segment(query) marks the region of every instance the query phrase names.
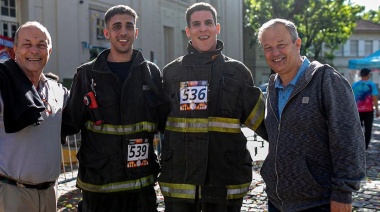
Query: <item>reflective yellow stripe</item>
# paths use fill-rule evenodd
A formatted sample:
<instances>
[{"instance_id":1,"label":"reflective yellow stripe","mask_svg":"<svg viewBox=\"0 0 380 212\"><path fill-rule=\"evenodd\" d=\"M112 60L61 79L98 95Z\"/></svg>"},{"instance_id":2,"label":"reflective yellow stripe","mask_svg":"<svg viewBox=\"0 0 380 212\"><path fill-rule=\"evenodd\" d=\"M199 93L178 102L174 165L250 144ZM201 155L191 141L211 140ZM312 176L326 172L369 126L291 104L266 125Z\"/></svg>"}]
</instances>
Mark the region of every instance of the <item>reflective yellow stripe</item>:
<instances>
[{"instance_id":1,"label":"reflective yellow stripe","mask_svg":"<svg viewBox=\"0 0 380 212\"><path fill-rule=\"evenodd\" d=\"M175 184L169 183L159 182L160 189L163 196L175 198L191 199L195 199L196 190L196 186L195 185L185 184Z\"/></svg>"},{"instance_id":2,"label":"reflective yellow stripe","mask_svg":"<svg viewBox=\"0 0 380 212\"><path fill-rule=\"evenodd\" d=\"M187 184L177 184L160 182L159 181L160 189L164 197L178 198L189 199L195 199L196 190L196 186L195 185ZM247 193L249 189L250 183L245 183L247 184L235 185L228 185L226 186L227 190L227 199L234 199L243 198Z\"/></svg>"},{"instance_id":3,"label":"reflective yellow stripe","mask_svg":"<svg viewBox=\"0 0 380 212\"><path fill-rule=\"evenodd\" d=\"M247 184L235 185L228 185L227 188L227 199L234 199L243 198L247 193L249 189L250 183L245 183Z\"/></svg>"},{"instance_id":4,"label":"reflective yellow stripe","mask_svg":"<svg viewBox=\"0 0 380 212\"><path fill-rule=\"evenodd\" d=\"M261 124L264 119L265 111L265 105L264 98L263 94L261 94L254 108L248 117L244 124L249 128L253 130L256 130L260 124Z\"/></svg>"},{"instance_id":5,"label":"reflective yellow stripe","mask_svg":"<svg viewBox=\"0 0 380 212\"><path fill-rule=\"evenodd\" d=\"M77 185L82 189L87 191L105 193L134 190L139 189L143 187L145 187L154 183L154 180L153 175L149 175L151 176L144 177L139 179L120 182L106 184L104 185L95 185L87 183L82 182L78 176L77 180Z\"/></svg>"},{"instance_id":6,"label":"reflective yellow stripe","mask_svg":"<svg viewBox=\"0 0 380 212\"><path fill-rule=\"evenodd\" d=\"M145 131L152 132L156 131L157 127L156 124L149 122L140 122L135 124L127 125L114 125L108 124L94 125L94 123L90 121L86 121L86 128L91 131L98 133L104 134L123 135L132 134Z\"/></svg>"},{"instance_id":7,"label":"reflective yellow stripe","mask_svg":"<svg viewBox=\"0 0 380 212\"><path fill-rule=\"evenodd\" d=\"M200 118L182 118L168 117L165 130L180 132L203 133L211 131L230 133L241 133L240 123L239 119L227 118L216 117Z\"/></svg>"}]
</instances>

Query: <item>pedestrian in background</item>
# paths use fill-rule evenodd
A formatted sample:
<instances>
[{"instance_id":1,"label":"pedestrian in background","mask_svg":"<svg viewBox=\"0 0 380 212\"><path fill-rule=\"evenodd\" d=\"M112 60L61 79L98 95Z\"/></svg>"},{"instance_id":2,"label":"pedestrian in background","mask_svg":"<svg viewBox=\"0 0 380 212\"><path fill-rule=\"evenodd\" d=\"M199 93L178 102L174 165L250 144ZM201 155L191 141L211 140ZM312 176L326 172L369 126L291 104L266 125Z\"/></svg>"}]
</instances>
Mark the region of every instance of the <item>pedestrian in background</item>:
<instances>
[{"instance_id":1,"label":"pedestrian in background","mask_svg":"<svg viewBox=\"0 0 380 212\"><path fill-rule=\"evenodd\" d=\"M81 132L81 146L77 155L79 166L77 185L83 193L82 212L122 211L145 212L157 211L156 198L154 187L159 168L153 146L153 136L157 133L158 111L161 101L162 78L158 67L145 59L140 51L133 48L133 44L138 35L138 30L136 26L138 16L133 9L125 5L118 5L110 8L105 14L105 22L104 37L110 41L110 47L99 54L96 59L78 67L70 90L72 95L63 115L63 135L69 135Z\"/></svg>"},{"instance_id":2,"label":"pedestrian in background","mask_svg":"<svg viewBox=\"0 0 380 212\"><path fill-rule=\"evenodd\" d=\"M331 66L322 64L317 61L310 62L307 57L300 55L301 42L295 25L290 21L282 19L272 19L261 26L258 32L258 41L263 50L267 65L277 73L270 76L267 92L265 125L268 132L269 151L260 171L266 185L266 192L268 196L268 212L285 211L351 211L352 205L352 192L359 190L361 181L365 175L365 158L364 137L362 131L353 93L349 82Z\"/></svg>"},{"instance_id":3,"label":"pedestrian in background","mask_svg":"<svg viewBox=\"0 0 380 212\"><path fill-rule=\"evenodd\" d=\"M21 25L16 32L13 49L15 53L15 59L10 59L0 64L0 212L11 212L48 212L57 210L57 198L54 186L60 174L61 152L61 130L62 110L68 97L69 91L56 82L45 77L43 72L52 51L52 42L48 30L38 22L32 21Z\"/></svg>"},{"instance_id":4,"label":"pedestrian in background","mask_svg":"<svg viewBox=\"0 0 380 212\"><path fill-rule=\"evenodd\" d=\"M191 5L186 12L186 36L191 39L188 44L188 54L178 58L166 66L163 70L163 86L166 103L163 111L167 119L162 148L161 166L162 170L158 180L165 203L165 212L197 212L202 211L227 212L240 212L243 198L248 192L252 179L252 161L250 153L247 149L247 140L241 130L241 124L244 124L266 140L267 136L263 121L264 115L264 98L260 89L254 86L253 79L250 71L243 63L226 56L222 52L224 43L216 38L220 31L220 26L217 22L217 12L210 4L201 2Z\"/></svg>"},{"instance_id":5,"label":"pedestrian in background","mask_svg":"<svg viewBox=\"0 0 380 212\"><path fill-rule=\"evenodd\" d=\"M367 68L360 69L360 74L361 80L355 82L352 86L354 93L361 124L364 129L365 141L366 148L367 150L371 139L373 121L374 119L374 107L375 109L376 118L380 116L378 105L378 97L379 93L376 84L370 80L370 76L371 70Z\"/></svg>"}]
</instances>

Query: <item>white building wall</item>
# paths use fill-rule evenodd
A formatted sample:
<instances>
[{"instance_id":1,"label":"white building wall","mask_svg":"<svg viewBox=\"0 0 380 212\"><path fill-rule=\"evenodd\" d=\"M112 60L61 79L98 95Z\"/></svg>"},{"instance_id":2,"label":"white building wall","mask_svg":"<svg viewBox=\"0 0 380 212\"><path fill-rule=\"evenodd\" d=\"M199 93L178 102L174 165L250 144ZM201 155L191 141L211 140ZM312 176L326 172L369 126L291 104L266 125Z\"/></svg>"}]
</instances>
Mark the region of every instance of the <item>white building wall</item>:
<instances>
[{"instance_id":1,"label":"white building wall","mask_svg":"<svg viewBox=\"0 0 380 212\"><path fill-rule=\"evenodd\" d=\"M230 1L222 1L219 3L218 14L219 21L221 25L221 33L220 37L223 41L225 46L224 49L224 53L228 56L242 61L243 57L243 29L242 25L243 21L242 11L243 6L243 2L234 0L233 1L229 0Z\"/></svg>"}]
</instances>

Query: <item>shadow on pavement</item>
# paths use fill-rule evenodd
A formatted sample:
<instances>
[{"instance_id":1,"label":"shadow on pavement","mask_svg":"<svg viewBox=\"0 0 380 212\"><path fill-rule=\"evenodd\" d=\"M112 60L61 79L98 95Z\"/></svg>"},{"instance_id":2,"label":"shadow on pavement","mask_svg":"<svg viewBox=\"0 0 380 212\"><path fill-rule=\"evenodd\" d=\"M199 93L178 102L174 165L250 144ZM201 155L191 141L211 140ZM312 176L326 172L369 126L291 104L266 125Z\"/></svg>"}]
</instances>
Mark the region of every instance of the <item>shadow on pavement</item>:
<instances>
[{"instance_id":1,"label":"shadow on pavement","mask_svg":"<svg viewBox=\"0 0 380 212\"><path fill-rule=\"evenodd\" d=\"M78 205L77 207L79 201L82 200L82 196L80 191L78 190L80 189L76 189L74 190L73 190L59 196L61 197L58 198L57 211L60 212L76 212L78 207Z\"/></svg>"}]
</instances>

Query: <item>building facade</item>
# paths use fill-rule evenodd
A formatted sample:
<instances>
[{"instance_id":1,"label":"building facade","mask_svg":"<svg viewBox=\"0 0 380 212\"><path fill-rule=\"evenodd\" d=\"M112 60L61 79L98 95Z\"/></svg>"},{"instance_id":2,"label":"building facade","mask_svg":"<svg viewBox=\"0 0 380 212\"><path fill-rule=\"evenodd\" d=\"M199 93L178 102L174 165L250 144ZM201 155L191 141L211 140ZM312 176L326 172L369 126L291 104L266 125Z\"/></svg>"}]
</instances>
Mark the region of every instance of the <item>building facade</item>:
<instances>
[{"instance_id":1,"label":"building facade","mask_svg":"<svg viewBox=\"0 0 380 212\"><path fill-rule=\"evenodd\" d=\"M109 47L109 42L103 37L104 19L104 13L112 6L119 4L125 4L133 8L138 14L137 28L139 29L139 35L134 44L134 48L141 50L145 58L156 63L161 69L170 61L186 53L188 39L185 33L186 22L185 17L186 8L199 0L2 0L0 19L0 34L13 39L17 27L28 21L36 20L46 26L52 36L53 51L45 72L52 72L59 75L65 86L69 86L72 78L78 66L92 59L102 50ZM221 25L221 34L217 37L225 42L225 47L223 52L227 55L238 60L243 60L243 34L242 7L243 1L219 0L203 0L210 3L216 8L218 13L217 20Z\"/></svg>"},{"instance_id":2,"label":"building facade","mask_svg":"<svg viewBox=\"0 0 380 212\"><path fill-rule=\"evenodd\" d=\"M352 34L349 39L346 43L341 45L339 49L334 52L335 59L332 62L334 66L341 73L352 83L360 79L359 75L358 77L359 70L350 70L348 67L348 61L352 59L356 59L365 57L379 50L380 50L380 24L376 24L369 21L359 20ZM372 79L376 84L380 85L380 76L379 78L380 66L378 69L374 69L372 75Z\"/></svg>"}]
</instances>

